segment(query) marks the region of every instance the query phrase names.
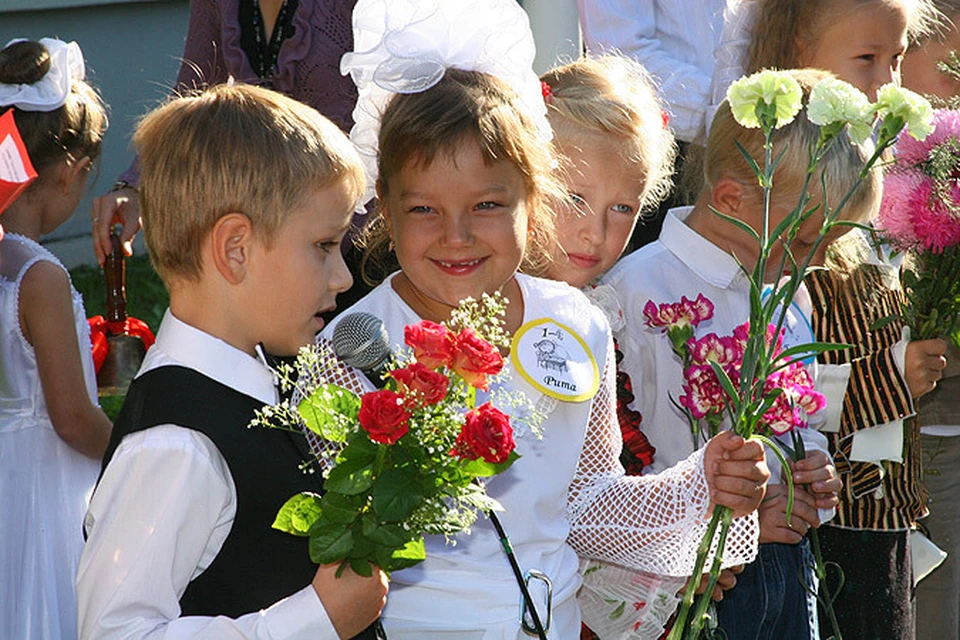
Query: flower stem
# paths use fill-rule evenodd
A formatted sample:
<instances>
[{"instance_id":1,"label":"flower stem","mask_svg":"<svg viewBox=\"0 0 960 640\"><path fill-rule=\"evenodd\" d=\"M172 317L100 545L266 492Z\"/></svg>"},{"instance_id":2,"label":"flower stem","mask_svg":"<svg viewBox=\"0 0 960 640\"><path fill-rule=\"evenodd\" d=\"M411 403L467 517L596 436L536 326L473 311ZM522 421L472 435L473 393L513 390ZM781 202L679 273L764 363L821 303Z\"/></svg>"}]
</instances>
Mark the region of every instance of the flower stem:
<instances>
[{"instance_id":1,"label":"flower stem","mask_svg":"<svg viewBox=\"0 0 960 640\"><path fill-rule=\"evenodd\" d=\"M716 551L711 568L706 588L699 598L690 626L691 638L698 638L707 618L706 611L712 599L712 594L718 580L722 565L726 539L733 519L733 511L727 507L718 507L717 511L721 512L720 529Z\"/></svg>"},{"instance_id":2,"label":"flower stem","mask_svg":"<svg viewBox=\"0 0 960 640\"><path fill-rule=\"evenodd\" d=\"M815 570L818 580L818 587L816 597L827 613L833 633L832 640L842 640L842 635L834 609L833 604L835 596L830 593L830 589L826 579L826 567L824 563L819 540L818 530L812 527L809 531L809 535L815 562Z\"/></svg>"},{"instance_id":3,"label":"flower stem","mask_svg":"<svg viewBox=\"0 0 960 640\"><path fill-rule=\"evenodd\" d=\"M682 640L687 624L687 618L696 597L696 592L706 564L706 560L710 550L713 538L722 517L722 512L726 507L716 507L707 529L699 544L695 566L683 595L681 607L667 640Z\"/></svg>"}]
</instances>

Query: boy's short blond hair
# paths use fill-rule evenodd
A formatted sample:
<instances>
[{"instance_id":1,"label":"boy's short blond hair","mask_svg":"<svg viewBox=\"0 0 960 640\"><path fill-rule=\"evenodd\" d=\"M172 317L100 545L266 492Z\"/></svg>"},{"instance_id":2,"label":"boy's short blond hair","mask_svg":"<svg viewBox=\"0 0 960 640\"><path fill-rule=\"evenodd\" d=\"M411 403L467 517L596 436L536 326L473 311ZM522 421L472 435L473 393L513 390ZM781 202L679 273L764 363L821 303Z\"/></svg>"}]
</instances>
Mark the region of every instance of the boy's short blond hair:
<instances>
[{"instance_id":1,"label":"boy's short blond hair","mask_svg":"<svg viewBox=\"0 0 960 640\"><path fill-rule=\"evenodd\" d=\"M143 117L132 139L139 154L141 171L139 189L144 235L154 268L169 287L171 279L199 280L202 269L201 246L219 219L229 213L242 213L250 219L259 240L269 248L279 227L309 193L342 182L349 187L352 197L358 200L363 191L365 177L360 159L347 137L336 126L309 106L268 89L239 84L214 86L196 94L175 98Z\"/></svg>"},{"instance_id":2,"label":"boy's short blond hair","mask_svg":"<svg viewBox=\"0 0 960 640\"><path fill-rule=\"evenodd\" d=\"M637 167L643 179L640 191L641 209L648 209L656 206L667 196L671 188L677 145L668 126L663 105L657 95L653 79L639 63L622 55L607 54L582 58L547 71L540 77L549 87L550 93L547 99L548 116L559 141L576 138L584 133L613 137L622 149L620 160Z\"/></svg>"},{"instance_id":3,"label":"boy's short blond hair","mask_svg":"<svg viewBox=\"0 0 960 640\"><path fill-rule=\"evenodd\" d=\"M704 169L706 189L712 189L721 178L732 178L744 185L752 185L759 191L758 181L753 171L737 147L737 142L762 166L765 139L761 129L745 129L736 122L725 99L712 121L705 154ZM786 204L797 204L807 175L811 152L819 139L820 128L808 120L804 108L791 123L773 131L774 153L786 151L774 174L774 200ZM861 171L874 152L874 144L869 140L859 145L855 144L842 132L825 154L809 184L807 193L812 196L821 195L821 178L828 204L832 209L856 185ZM882 192L882 174L876 164L849 199L841 216L848 220L865 220L878 211ZM812 69L788 70L801 86L805 105L813 88L819 80L833 76L829 72Z\"/></svg>"}]
</instances>

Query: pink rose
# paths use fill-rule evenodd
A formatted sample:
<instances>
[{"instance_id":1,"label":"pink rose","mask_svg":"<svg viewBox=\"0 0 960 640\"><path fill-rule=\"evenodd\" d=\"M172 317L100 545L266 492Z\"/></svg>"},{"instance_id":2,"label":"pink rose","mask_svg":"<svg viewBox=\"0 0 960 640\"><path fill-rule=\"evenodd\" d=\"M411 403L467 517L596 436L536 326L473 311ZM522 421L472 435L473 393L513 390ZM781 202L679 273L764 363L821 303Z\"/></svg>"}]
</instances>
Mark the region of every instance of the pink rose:
<instances>
[{"instance_id":1,"label":"pink rose","mask_svg":"<svg viewBox=\"0 0 960 640\"><path fill-rule=\"evenodd\" d=\"M444 325L425 320L415 325L407 325L404 330L404 340L407 345L413 348L415 359L430 369L435 369L446 366L450 366L455 352L455 336Z\"/></svg>"},{"instance_id":2,"label":"pink rose","mask_svg":"<svg viewBox=\"0 0 960 640\"><path fill-rule=\"evenodd\" d=\"M446 397L449 385L449 379L443 374L436 372L419 362L415 362L408 366L389 373L397 381L398 392L406 398L407 404L424 405L435 405Z\"/></svg>"},{"instance_id":3,"label":"pink rose","mask_svg":"<svg viewBox=\"0 0 960 640\"><path fill-rule=\"evenodd\" d=\"M495 375L501 371L504 363L503 358L496 348L478 335L472 329L468 328L460 332L456 341L456 350L451 367L459 375L470 385L487 391L489 384L486 376Z\"/></svg>"},{"instance_id":4,"label":"pink rose","mask_svg":"<svg viewBox=\"0 0 960 640\"><path fill-rule=\"evenodd\" d=\"M488 402L467 413L465 422L450 454L457 457L473 460L481 458L487 462L496 464L505 462L516 446L508 416L495 408Z\"/></svg>"},{"instance_id":5,"label":"pink rose","mask_svg":"<svg viewBox=\"0 0 960 640\"><path fill-rule=\"evenodd\" d=\"M361 399L361 406L358 417L361 426L368 434L372 441L384 444L393 444L409 431L409 415L404 406L403 397L395 392L388 390L381 390L364 394Z\"/></svg>"}]
</instances>

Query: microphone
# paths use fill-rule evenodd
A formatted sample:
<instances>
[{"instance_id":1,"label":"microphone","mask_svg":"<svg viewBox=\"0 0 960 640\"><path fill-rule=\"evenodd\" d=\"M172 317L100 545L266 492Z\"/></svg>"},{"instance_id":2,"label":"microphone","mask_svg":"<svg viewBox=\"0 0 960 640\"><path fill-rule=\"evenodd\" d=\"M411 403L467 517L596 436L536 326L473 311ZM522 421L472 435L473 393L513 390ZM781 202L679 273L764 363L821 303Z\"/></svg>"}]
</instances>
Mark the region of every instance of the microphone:
<instances>
[{"instance_id":1,"label":"microphone","mask_svg":"<svg viewBox=\"0 0 960 640\"><path fill-rule=\"evenodd\" d=\"M379 389L386 385L382 373L391 355L388 333L382 320L371 314L364 312L355 312L342 317L334 328L331 340L335 356L343 362L359 370Z\"/></svg>"}]
</instances>

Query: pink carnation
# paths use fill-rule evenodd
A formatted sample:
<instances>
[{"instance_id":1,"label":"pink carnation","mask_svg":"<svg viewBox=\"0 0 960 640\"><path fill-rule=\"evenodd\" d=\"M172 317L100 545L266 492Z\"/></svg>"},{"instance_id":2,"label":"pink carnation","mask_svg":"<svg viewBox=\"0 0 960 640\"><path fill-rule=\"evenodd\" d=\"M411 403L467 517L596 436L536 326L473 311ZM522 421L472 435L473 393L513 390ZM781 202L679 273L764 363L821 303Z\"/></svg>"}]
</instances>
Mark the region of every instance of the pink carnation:
<instances>
[{"instance_id":1,"label":"pink carnation","mask_svg":"<svg viewBox=\"0 0 960 640\"><path fill-rule=\"evenodd\" d=\"M762 421L773 432L778 435L785 433L795 428L805 428L807 424L807 417L823 409L826 403L825 397L814 389L814 383L808 371L799 360L794 362L773 374L765 381L764 390L767 394L776 389L782 389L783 393L779 395L773 405L764 415Z\"/></svg>"},{"instance_id":2,"label":"pink carnation","mask_svg":"<svg viewBox=\"0 0 960 640\"><path fill-rule=\"evenodd\" d=\"M733 337L728 336L720 337L713 332L699 339L691 338L687 343L692 362L698 364L707 364L712 361L724 367L741 362L743 353L743 345Z\"/></svg>"},{"instance_id":3,"label":"pink carnation","mask_svg":"<svg viewBox=\"0 0 960 640\"><path fill-rule=\"evenodd\" d=\"M663 327L668 329L678 327L690 326L694 327L713 316L714 304L702 294L699 294L696 300L692 301L685 296L681 297L681 302L657 304L650 299L644 307L643 312L646 317L645 323L651 327Z\"/></svg>"},{"instance_id":4,"label":"pink carnation","mask_svg":"<svg viewBox=\"0 0 960 640\"><path fill-rule=\"evenodd\" d=\"M723 412L726 396L717 376L709 365L695 365L687 368L684 375L686 381L683 386L684 392L679 399L679 403L688 409L694 418L701 419L708 415Z\"/></svg>"}]
</instances>

